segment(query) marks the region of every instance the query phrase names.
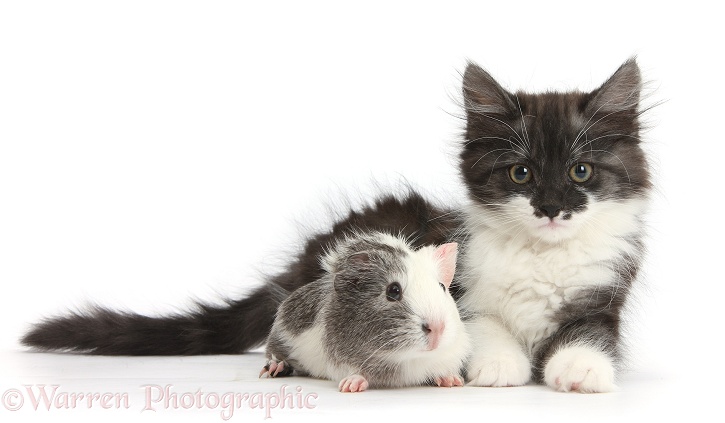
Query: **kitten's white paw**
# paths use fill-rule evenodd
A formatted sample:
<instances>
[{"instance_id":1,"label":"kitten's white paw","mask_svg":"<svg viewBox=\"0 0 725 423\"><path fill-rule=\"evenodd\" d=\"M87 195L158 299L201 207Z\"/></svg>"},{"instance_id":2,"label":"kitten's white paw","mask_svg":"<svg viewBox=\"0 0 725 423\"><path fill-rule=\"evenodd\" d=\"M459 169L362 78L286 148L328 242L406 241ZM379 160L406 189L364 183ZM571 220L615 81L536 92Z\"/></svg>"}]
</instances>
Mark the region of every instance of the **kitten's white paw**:
<instances>
[{"instance_id":1,"label":"kitten's white paw","mask_svg":"<svg viewBox=\"0 0 725 423\"><path fill-rule=\"evenodd\" d=\"M498 353L494 355L489 354L476 356L469 362L467 375L468 379L467 385L496 387L519 386L524 385L529 382L531 375L531 366L527 357L519 350L515 350Z\"/></svg>"},{"instance_id":2,"label":"kitten's white paw","mask_svg":"<svg viewBox=\"0 0 725 423\"><path fill-rule=\"evenodd\" d=\"M343 379L339 384L339 388L340 392L361 392L365 391L368 387L368 382L364 377L360 375L354 374Z\"/></svg>"},{"instance_id":3,"label":"kitten's white paw","mask_svg":"<svg viewBox=\"0 0 725 423\"><path fill-rule=\"evenodd\" d=\"M598 350L581 346L572 346L560 350L554 354L545 366L544 379L547 385L556 390L564 392L575 391L585 393L593 393L610 392L616 389L614 382L614 367L610 357Z\"/></svg>"}]
</instances>

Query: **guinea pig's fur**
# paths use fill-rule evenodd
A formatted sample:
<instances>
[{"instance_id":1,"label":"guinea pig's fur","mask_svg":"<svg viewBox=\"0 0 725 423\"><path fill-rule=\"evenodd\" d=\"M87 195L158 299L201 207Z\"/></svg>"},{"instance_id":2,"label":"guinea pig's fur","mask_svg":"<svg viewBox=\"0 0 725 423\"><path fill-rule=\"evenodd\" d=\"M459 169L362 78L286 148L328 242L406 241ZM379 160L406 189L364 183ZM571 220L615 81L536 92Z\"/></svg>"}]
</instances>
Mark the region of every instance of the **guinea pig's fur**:
<instances>
[{"instance_id":1,"label":"guinea pig's fur","mask_svg":"<svg viewBox=\"0 0 725 423\"><path fill-rule=\"evenodd\" d=\"M271 377L295 374L340 381L340 390L347 392L363 391L368 387L398 387L431 384L442 386L462 386L461 368L472 346L453 299L448 291L455 269L457 246L453 243L440 246L426 246L414 251L404 239L382 233L374 232L349 237L335 245L321 260L327 275L293 292L280 306L267 343L267 364L261 372Z\"/></svg>"}]
</instances>

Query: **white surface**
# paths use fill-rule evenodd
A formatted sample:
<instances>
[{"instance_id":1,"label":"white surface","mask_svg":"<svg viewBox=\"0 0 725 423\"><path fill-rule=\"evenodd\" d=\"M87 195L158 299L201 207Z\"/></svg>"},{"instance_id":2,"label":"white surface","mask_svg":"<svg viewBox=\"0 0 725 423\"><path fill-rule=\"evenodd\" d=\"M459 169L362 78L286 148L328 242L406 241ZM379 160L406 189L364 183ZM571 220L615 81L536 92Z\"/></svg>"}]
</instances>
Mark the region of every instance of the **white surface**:
<instances>
[{"instance_id":1,"label":"white surface","mask_svg":"<svg viewBox=\"0 0 725 423\"><path fill-rule=\"evenodd\" d=\"M685 416L708 417L706 411L683 407L683 400L694 406L700 394L687 398L660 375L639 372L625 376L620 392L593 395L557 393L543 386L530 386L511 388L483 388L469 387L449 388L427 387L393 390L371 390L358 394L339 393L335 382L296 377L275 379L256 378L264 360L262 353L253 353L241 356L116 358L45 354L5 353L2 357L5 385L20 391L25 402L20 410L14 413L5 412L3 417L24 418L69 418L93 421L98 418L125 420L140 418L155 420L222 420L222 412L229 413L228 408L216 405L213 398L230 393L261 395L265 404L271 404L286 384L285 392L293 394L293 408L271 407L253 408L247 400L233 410L232 420L261 421L268 415L278 421L359 420L370 418L420 419L461 417L465 415L519 421L527 417L539 421L559 421L563 418L586 417L588 421L607 421L616 416L632 422L636 417L648 420L654 416L681 418ZM126 403L103 410L97 401L90 408L81 400L74 409L65 410L51 401L50 410L44 409L47 403L41 400L36 412L31 398L44 388L51 397L52 385L58 385L55 398L63 398L63 393L109 393L128 396ZM190 403L198 391L203 401ZM160 395L160 387L170 386L167 394ZM175 393L179 399L178 406L172 401ZM297 401L298 386L303 402ZM313 408L299 407L306 402Z\"/></svg>"},{"instance_id":2,"label":"white surface","mask_svg":"<svg viewBox=\"0 0 725 423\"><path fill-rule=\"evenodd\" d=\"M374 179L387 188L405 180L453 203L463 199L454 164L461 126L454 101L466 58L479 62L511 90L592 89L600 84L628 57L636 53L652 92L650 102L665 102L646 115L653 129L646 134L659 190L653 206L648 260L629 316L630 370L621 377L619 393L592 396L556 394L538 386L509 389L416 389L343 396L333 391L331 383L305 380L298 384L320 395L315 412L291 411L291 418L310 416L334 419L390 414L403 418L445 414L473 419L607 420L613 417L702 417L717 410L723 375L717 340L723 324L722 209L720 109L722 60L717 43L724 35L715 8L694 0L685 7L612 1L595 9L573 2L541 2L499 6L451 1L434 7L415 3L268 3L260 7L228 2L62 2L3 2L0 6L0 284L2 369L0 390L17 389L24 383L60 383L67 389L135 392L149 380L218 392L263 390L282 382L254 380L259 360L254 357L136 359L24 354L16 343L21 333L37 318L91 301L153 314L184 306L193 297L208 299L244 294L266 272L273 272L310 230L326 227L349 195L352 205L375 195ZM0 406L0 419L130 419L197 419L189 411L140 413L134 403L129 414L103 409L12 413ZM263 419L252 413L234 418Z\"/></svg>"}]
</instances>

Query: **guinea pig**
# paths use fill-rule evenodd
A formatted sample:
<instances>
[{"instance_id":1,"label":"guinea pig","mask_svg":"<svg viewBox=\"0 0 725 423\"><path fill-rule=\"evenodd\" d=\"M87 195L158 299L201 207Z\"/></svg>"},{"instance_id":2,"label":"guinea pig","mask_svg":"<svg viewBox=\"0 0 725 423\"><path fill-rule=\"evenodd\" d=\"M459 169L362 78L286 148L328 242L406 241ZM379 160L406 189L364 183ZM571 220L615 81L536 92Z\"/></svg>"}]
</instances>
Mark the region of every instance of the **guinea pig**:
<instances>
[{"instance_id":1,"label":"guinea pig","mask_svg":"<svg viewBox=\"0 0 725 423\"><path fill-rule=\"evenodd\" d=\"M423 385L462 386L461 370L471 348L470 340L449 290L455 271L458 244L450 243L439 246L424 246L416 251L402 238L378 232L349 236L334 245L321 260L325 275L293 292L279 307L266 347L267 362L259 376L276 377L295 374L339 381L339 390L343 392L360 392L369 388L388 388Z\"/></svg>"}]
</instances>

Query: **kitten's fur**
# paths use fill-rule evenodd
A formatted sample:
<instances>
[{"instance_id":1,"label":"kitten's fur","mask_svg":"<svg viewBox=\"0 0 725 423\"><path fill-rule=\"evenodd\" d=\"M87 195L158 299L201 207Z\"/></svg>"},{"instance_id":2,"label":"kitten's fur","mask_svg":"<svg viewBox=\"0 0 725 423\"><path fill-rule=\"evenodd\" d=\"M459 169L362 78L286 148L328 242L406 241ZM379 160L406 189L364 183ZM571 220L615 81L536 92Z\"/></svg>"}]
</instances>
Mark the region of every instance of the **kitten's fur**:
<instances>
[{"instance_id":1,"label":"kitten's fur","mask_svg":"<svg viewBox=\"0 0 725 423\"><path fill-rule=\"evenodd\" d=\"M304 251L280 274L242 300L230 301L227 307L200 306L195 313L160 318L148 317L102 309L46 320L35 326L22 340L25 345L48 350L71 350L97 354L124 355L233 354L261 345L269 332L278 306L290 291L319 278L323 273L319 260L325 247L354 230L367 229L396 233L413 240L414 247L457 241L463 247L456 284L462 288L455 294L464 313L472 317L467 324L476 346L466 372L470 384L484 386L525 385L532 377L562 391L602 392L614 389L614 371L619 358L620 312L639 268L642 251L642 223L650 182L645 156L639 145L639 120L640 72L634 60L629 60L600 88L589 93L510 94L482 69L471 63L465 72L463 92L467 121L459 168L471 199L461 220L450 210L434 206L414 192L402 199L388 197L336 224L331 231L309 239ZM592 165L592 177L582 184L571 181L570 167L584 163ZM525 184L514 184L509 171L513 165L527 166L532 177Z\"/></svg>"},{"instance_id":2,"label":"kitten's fur","mask_svg":"<svg viewBox=\"0 0 725 423\"><path fill-rule=\"evenodd\" d=\"M414 248L434 244L438 245L447 243L460 224L458 218L448 210L432 204L413 191L401 196L388 196L359 211L351 211L347 218L339 222L328 232L316 235L306 242L304 250L290 263L285 271L271 278L245 298L229 301L223 306L198 304L195 311L169 316L153 317L95 307L85 311L46 319L35 325L21 340L22 344L42 350L63 350L102 355L178 355L239 354L264 344L271 328L278 306L295 289L320 278L325 272L320 261L327 247L358 231L375 231L400 234L402 238L409 239ZM451 286L452 295L457 289Z\"/></svg>"},{"instance_id":3,"label":"kitten's fur","mask_svg":"<svg viewBox=\"0 0 725 423\"><path fill-rule=\"evenodd\" d=\"M468 379L473 385L502 386L527 384L531 377L561 391L599 392L613 390L615 368L620 357L620 313L638 271L643 247L643 215L650 186L648 167L639 141L639 102L641 83L638 65L631 59L598 89L590 93L511 94L502 88L490 75L474 64L469 65L464 76L464 97L467 114L466 141L460 156L460 168L471 202L466 211L466 241L459 282L465 291L459 305L477 316L469 322L469 330L477 345L468 368ZM591 178L578 184L569 174L573 165L591 164ZM514 182L510 169L524 165L532 178L523 184Z\"/></svg>"}]
</instances>

